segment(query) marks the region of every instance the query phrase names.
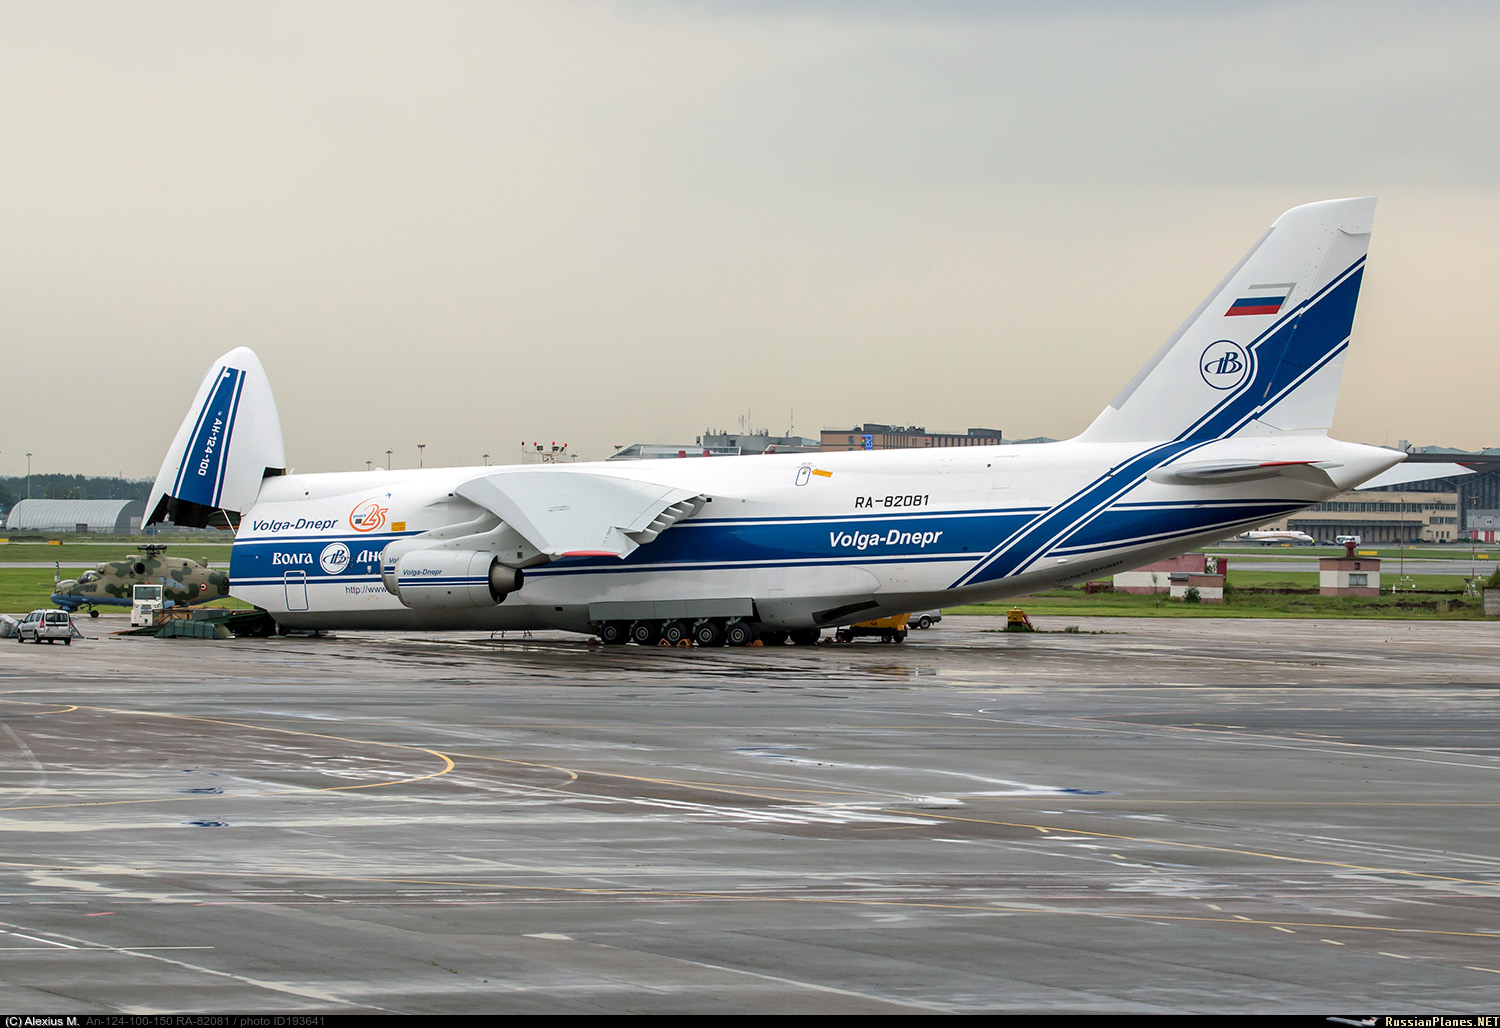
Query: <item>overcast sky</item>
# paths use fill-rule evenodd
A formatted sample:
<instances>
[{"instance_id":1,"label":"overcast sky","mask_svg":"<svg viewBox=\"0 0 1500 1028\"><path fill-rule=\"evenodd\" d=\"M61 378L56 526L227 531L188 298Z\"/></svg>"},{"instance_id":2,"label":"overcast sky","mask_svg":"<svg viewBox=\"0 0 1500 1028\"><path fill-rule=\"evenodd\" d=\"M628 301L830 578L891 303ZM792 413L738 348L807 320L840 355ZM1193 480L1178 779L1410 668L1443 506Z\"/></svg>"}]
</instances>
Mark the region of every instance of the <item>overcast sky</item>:
<instances>
[{"instance_id":1,"label":"overcast sky","mask_svg":"<svg viewBox=\"0 0 1500 1028\"><path fill-rule=\"evenodd\" d=\"M689 441L709 427L817 430L867 420L1060 437L1080 432L1281 211L1318 198L1373 194L1381 201L1334 434L1372 443L1500 444L1496 421L1495 243L1500 227L1500 5L1481 3L642 2L630 3L30 3L0 2L0 319L6 386L0 406L0 474L55 471L151 476L209 362L238 344L256 349L274 385L291 464L303 472L413 463L423 441L428 465L516 461L522 440L567 441L587 458L604 458L614 443Z\"/></svg>"}]
</instances>

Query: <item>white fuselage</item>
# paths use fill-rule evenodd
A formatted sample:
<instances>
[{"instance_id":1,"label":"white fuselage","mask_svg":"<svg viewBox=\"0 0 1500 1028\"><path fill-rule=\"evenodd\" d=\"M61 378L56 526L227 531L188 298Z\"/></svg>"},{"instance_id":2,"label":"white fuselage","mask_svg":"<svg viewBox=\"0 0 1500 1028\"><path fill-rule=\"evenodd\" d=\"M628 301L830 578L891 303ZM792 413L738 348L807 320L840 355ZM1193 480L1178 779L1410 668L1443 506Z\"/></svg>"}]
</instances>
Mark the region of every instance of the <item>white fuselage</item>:
<instances>
[{"instance_id":1,"label":"white fuselage","mask_svg":"<svg viewBox=\"0 0 1500 1028\"><path fill-rule=\"evenodd\" d=\"M892 613L1019 595L1121 571L1269 521L1353 487L1402 459L1391 451L1339 442L1318 433L1182 444L1070 441L1041 445L783 455L558 465L546 473L613 476L691 490L708 499L697 512L625 557L568 557L524 569L524 585L496 604L465 608L409 609L381 583L381 553L393 541L471 520L484 512L454 491L477 478L539 471L535 466L465 468L291 475L267 479L241 521L231 560L231 592L296 628L591 629L590 605L615 602L751 600L760 623L773 629L844 624ZM1174 481L1162 471L1190 454L1192 460L1318 461L1327 481L1280 477L1207 483Z\"/></svg>"}]
</instances>

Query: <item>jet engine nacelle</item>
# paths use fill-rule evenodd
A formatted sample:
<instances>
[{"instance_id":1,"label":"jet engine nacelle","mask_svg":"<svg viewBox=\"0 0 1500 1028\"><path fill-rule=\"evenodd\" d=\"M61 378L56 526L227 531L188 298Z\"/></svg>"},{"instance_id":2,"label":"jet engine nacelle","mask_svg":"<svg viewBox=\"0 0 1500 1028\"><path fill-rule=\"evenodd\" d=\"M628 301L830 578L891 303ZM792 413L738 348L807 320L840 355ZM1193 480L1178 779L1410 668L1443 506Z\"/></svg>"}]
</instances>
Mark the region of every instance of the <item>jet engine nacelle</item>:
<instances>
[{"instance_id":1,"label":"jet engine nacelle","mask_svg":"<svg viewBox=\"0 0 1500 1028\"><path fill-rule=\"evenodd\" d=\"M521 587L523 576L517 569L502 564L494 553L468 550L419 549L402 554L394 564L383 567L382 578L385 588L409 608L466 608L492 606L501 602L505 596Z\"/></svg>"}]
</instances>

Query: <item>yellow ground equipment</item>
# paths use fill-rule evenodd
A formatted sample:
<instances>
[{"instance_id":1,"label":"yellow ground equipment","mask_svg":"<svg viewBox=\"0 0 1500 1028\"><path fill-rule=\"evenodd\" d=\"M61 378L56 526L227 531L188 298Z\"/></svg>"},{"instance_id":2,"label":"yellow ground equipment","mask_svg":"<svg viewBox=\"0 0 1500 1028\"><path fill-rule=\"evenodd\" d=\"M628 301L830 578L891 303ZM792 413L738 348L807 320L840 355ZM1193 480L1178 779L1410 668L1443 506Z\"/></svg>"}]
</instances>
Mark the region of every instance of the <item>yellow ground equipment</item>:
<instances>
[{"instance_id":1,"label":"yellow ground equipment","mask_svg":"<svg viewBox=\"0 0 1500 1028\"><path fill-rule=\"evenodd\" d=\"M1007 613L1006 631L1020 631L1033 632L1035 628L1022 608L1013 606Z\"/></svg>"},{"instance_id":2,"label":"yellow ground equipment","mask_svg":"<svg viewBox=\"0 0 1500 1028\"><path fill-rule=\"evenodd\" d=\"M855 624L838 629L834 635L838 642L850 642L858 636L879 636L884 642L902 643L907 635L907 625L911 614L900 614Z\"/></svg>"}]
</instances>

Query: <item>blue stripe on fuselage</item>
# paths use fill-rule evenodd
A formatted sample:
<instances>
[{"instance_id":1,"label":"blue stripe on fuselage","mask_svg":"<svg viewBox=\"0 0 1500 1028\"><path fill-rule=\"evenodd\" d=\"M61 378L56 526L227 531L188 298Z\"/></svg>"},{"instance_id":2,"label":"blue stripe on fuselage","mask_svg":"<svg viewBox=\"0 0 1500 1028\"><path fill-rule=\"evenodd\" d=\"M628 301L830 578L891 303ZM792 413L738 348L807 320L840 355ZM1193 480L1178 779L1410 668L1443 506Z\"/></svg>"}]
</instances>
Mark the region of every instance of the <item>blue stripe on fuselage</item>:
<instances>
[{"instance_id":1,"label":"blue stripe on fuselage","mask_svg":"<svg viewBox=\"0 0 1500 1028\"><path fill-rule=\"evenodd\" d=\"M622 560L610 557L566 558L526 571L528 577L671 571L713 572L736 569L930 563L975 562L1000 538L1010 536L1034 516L1031 510L991 511L981 516L930 514L878 520L850 516L834 522L746 521L681 522ZM380 553L395 536L361 537L345 533L319 538L241 540L233 545L230 580L237 585L279 584L289 571L305 577L308 583L367 583L380 581ZM1090 528L1088 547L1104 549L1136 542L1148 531L1152 538L1196 534L1214 526L1266 520L1302 504L1285 499L1260 501L1175 501L1121 506ZM324 549L338 542L350 547L351 559L341 572L325 573L318 559ZM925 546L917 544L925 536L936 536Z\"/></svg>"}]
</instances>

